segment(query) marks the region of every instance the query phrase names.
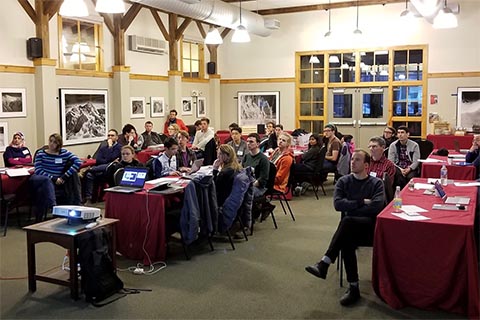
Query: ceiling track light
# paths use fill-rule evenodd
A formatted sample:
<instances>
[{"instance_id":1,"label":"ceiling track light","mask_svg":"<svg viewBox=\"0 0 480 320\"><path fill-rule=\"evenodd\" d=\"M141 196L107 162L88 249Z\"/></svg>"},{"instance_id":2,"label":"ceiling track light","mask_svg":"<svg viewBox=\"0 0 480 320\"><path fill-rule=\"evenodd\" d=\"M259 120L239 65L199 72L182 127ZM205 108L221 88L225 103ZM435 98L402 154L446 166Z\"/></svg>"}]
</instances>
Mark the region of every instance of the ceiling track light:
<instances>
[{"instance_id":1,"label":"ceiling track light","mask_svg":"<svg viewBox=\"0 0 480 320\"><path fill-rule=\"evenodd\" d=\"M330 7L331 3L331 0L329 0L328 18L328 33L327 31L324 35L324 37L328 37L331 36L331 5Z\"/></svg>"},{"instance_id":2,"label":"ceiling track light","mask_svg":"<svg viewBox=\"0 0 480 320\"><path fill-rule=\"evenodd\" d=\"M359 28L359 1L357 0L356 3L356 11L357 9L356 16L356 28L353 32L354 35L362 35L362 31Z\"/></svg>"},{"instance_id":3,"label":"ceiling track light","mask_svg":"<svg viewBox=\"0 0 480 320\"><path fill-rule=\"evenodd\" d=\"M408 0L405 0L405 10L401 12L400 17L403 18L408 18L413 17L413 13L408 9Z\"/></svg>"},{"instance_id":4,"label":"ceiling track light","mask_svg":"<svg viewBox=\"0 0 480 320\"><path fill-rule=\"evenodd\" d=\"M60 5L59 13L61 16L70 17L84 17L89 15L87 6L86 5L84 1L85 0L64 0L61 6Z\"/></svg>"},{"instance_id":5,"label":"ceiling track light","mask_svg":"<svg viewBox=\"0 0 480 320\"><path fill-rule=\"evenodd\" d=\"M242 24L242 0L240 0L239 9L240 9L239 13L239 17L240 23L233 34L231 42L236 43L243 43L250 42L250 37L247 30Z\"/></svg>"},{"instance_id":6,"label":"ceiling track light","mask_svg":"<svg viewBox=\"0 0 480 320\"><path fill-rule=\"evenodd\" d=\"M108 13L116 14L119 13L123 13L127 10L125 10L125 5L123 1L124 0L97 0L96 6L95 9L97 12Z\"/></svg>"}]
</instances>

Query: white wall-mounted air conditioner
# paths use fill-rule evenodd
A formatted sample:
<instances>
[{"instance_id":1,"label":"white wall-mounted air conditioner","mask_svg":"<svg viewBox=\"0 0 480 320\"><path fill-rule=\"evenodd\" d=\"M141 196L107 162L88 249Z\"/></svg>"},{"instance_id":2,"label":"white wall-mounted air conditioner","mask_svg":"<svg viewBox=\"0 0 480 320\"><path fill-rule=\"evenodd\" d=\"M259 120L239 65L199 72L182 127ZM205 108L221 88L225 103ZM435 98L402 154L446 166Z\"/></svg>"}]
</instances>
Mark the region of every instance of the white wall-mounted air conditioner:
<instances>
[{"instance_id":1,"label":"white wall-mounted air conditioner","mask_svg":"<svg viewBox=\"0 0 480 320\"><path fill-rule=\"evenodd\" d=\"M167 48L166 50L167 45L166 41L158 39L149 38L136 35L129 35L128 38L129 50L133 51L153 54L162 55L167 53Z\"/></svg>"}]
</instances>

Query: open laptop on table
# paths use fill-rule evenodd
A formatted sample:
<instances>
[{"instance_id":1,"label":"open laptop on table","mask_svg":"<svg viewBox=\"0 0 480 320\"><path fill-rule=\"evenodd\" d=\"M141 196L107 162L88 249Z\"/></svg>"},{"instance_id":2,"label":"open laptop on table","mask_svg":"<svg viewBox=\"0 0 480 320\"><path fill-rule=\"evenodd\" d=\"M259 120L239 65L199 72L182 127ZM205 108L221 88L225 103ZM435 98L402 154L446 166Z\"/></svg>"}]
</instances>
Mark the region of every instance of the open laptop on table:
<instances>
[{"instance_id":1,"label":"open laptop on table","mask_svg":"<svg viewBox=\"0 0 480 320\"><path fill-rule=\"evenodd\" d=\"M440 197L444 202L446 204L468 205L470 201L470 197L462 197L460 196L448 197L443 187L439 181L437 180L434 185L435 191Z\"/></svg>"},{"instance_id":2,"label":"open laptop on table","mask_svg":"<svg viewBox=\"0 0 480 320\"><path fill-rule=\"evenodd\" d=\"M203 164L204 160L203 158L201 159L196 159L192 165L190 173L187 175L181 177L187 179L192 179L196 177L196 175L195 173L199 171Z\"/></svg>"},{"instance_id":3,"label":"open laptop on table","mask_svg":"<svg viewBox=\"0 0 480 320\"><path fill-rule=\"evenodd\" d=\"M134 193L140 191L144 188L145 181L147 176L148 168L130 167L125 167L123 175L119 185L114 187L107 188L103 191L106 191L124 193Z\"/></svg>"}]
</instances>

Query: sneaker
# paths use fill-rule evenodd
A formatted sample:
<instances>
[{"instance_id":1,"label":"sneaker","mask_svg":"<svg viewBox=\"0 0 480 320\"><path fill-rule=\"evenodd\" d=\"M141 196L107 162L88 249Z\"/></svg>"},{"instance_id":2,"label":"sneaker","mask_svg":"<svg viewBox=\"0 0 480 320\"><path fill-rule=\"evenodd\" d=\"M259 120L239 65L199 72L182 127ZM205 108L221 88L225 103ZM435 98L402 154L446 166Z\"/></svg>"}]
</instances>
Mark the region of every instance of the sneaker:
<instances>
[{"instance_id":1,"label":"sneaker","mask_svg":"<svg viewBox=\"0 0 480 320\"><path fill-rule=\"evenodd\" d=\"M300 194L303 194L303 188L300 186L296 186L298 187L295 187L293 194L296 196L300 196Z\"/></svg>"},{"instance_id":2,"label":"sneaker","mask_svg":"<svg viewBox=\"0 0 480 320\"><path fill-rule=\"evenodd\" d=\"M350 285L345 294L341 297L340 302L341 306L348 306L353 304L357 302L360 298L360 294L359 287Z\"/></svg>"},{"instance_id":3,"label":"sneaker","mask_svg":"<svg viewBox=\"0 0 480 320\"><path fill-rule=\"evenodd\" d=\"M305 267L305 270L311 274L317 277L324 279L326 279L327 271L328 273L329 264L323 261L321 261L313 265Z\"/></svg>"}]
</instances>

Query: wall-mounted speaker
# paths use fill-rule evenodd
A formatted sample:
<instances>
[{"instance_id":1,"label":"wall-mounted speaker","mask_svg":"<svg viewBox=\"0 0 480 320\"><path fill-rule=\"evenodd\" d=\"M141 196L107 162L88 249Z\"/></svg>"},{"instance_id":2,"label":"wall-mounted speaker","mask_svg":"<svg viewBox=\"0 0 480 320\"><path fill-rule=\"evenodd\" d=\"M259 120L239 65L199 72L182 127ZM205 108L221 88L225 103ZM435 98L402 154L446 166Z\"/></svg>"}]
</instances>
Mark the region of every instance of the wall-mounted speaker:
<instances>
[{"instance_id":1,"label":"wall-mounted speaker","mask_svg":"<svg viewBox=\"0 0 480 320\"><path fill-rule=\"evenodd\" d=\"M29 38L27 41L27 58L31 60L35 58L40 58L43 56L43 52L42 39L40 38Z\"/></svg>"},{"instance_id":2,"label":"wall-mounted speaker","mask_svg":"<svg viewBox=\"0 0 480 320\"><path fill-rule=\"evenodd\" d=\"M210 74L216 74L216 63L214 62L208 62L207 65L207 73Z\"/></svg>"}]
</instances>

